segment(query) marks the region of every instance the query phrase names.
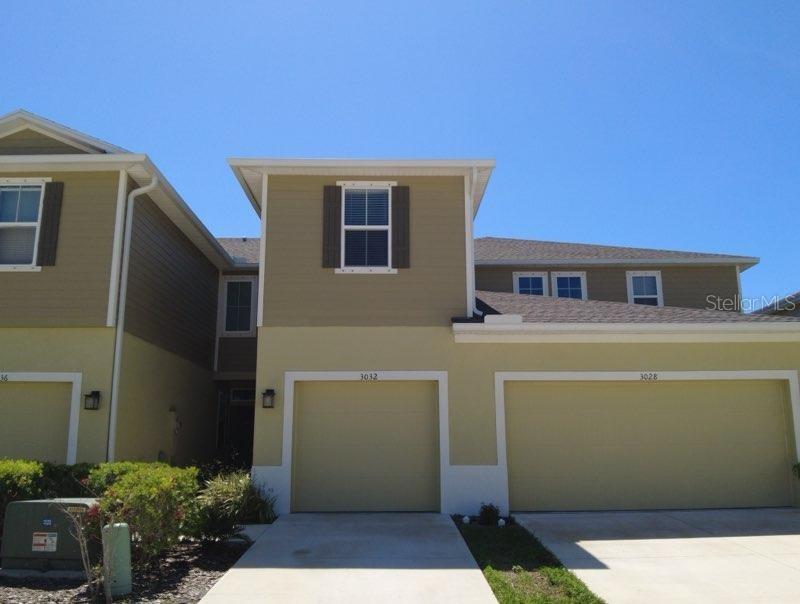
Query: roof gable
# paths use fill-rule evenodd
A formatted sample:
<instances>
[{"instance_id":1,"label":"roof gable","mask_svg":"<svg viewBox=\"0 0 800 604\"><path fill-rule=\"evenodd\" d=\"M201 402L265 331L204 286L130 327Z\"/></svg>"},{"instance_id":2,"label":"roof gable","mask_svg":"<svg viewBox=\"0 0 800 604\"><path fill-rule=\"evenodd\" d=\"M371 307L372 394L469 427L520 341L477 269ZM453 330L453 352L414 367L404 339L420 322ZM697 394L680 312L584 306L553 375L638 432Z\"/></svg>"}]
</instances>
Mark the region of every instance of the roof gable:
<instances>
[{"instance_id":1,"label":"roof gable","mask_svg":"<svg viewBox=\"0 0 800 604\"><path fill-rule=\"evenodd\" d=\"M26 111L22 109L0 116L0 154L35 155L128 153L128 151L104 141Z\"/></svg>"}]
</instances>

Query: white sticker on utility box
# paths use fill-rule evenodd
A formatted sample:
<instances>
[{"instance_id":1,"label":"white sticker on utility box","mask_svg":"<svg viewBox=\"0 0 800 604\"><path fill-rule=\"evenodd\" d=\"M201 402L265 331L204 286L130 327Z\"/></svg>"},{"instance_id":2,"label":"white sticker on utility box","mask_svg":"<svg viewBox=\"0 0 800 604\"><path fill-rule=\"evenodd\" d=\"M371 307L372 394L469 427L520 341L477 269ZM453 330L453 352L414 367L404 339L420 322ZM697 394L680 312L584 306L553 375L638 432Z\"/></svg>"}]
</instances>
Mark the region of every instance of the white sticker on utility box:
<instances>
[{"instance_id":1,"label":"white sticker on utility box","mask_svg":"<svg viewBox=\"0 0 800 604\"><path fill-rule=\"evenodd\" d=\"M57 548L57 543L58 533L52 532L34 532L32 539L32 552L56 552Z\"/></svg>"}]
</instances>

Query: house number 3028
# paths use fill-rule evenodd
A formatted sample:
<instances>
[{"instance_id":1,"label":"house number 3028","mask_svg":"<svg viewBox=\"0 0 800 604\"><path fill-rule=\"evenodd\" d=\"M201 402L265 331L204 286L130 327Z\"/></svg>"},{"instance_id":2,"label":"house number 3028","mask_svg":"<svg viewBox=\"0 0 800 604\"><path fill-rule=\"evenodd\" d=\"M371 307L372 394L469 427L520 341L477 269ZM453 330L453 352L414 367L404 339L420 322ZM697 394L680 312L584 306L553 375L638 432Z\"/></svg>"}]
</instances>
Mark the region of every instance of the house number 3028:
<instances>
[{"instance_id":1,"label":"house number 3028","mask_svg":"<svg viewBox=\"0 0 800 604\"><path fill-rule=\"evenodd\" d=\"M370 372L364 373L363 372L359 375L361 375L361 381L363 382L367 382L378 381L378 374L374 372Z\"/></svg>"},{"instance_id":2,"label":"house number 3028","mask_svg":"<svg viewBox=\"0 0 800 604\"><path fill-rule=\"evenodd\" d=\"M640 374L640 379L643 381L657 381L658 379L658 373L654 372L644 372Z\"/></svg>"}]
</instances>

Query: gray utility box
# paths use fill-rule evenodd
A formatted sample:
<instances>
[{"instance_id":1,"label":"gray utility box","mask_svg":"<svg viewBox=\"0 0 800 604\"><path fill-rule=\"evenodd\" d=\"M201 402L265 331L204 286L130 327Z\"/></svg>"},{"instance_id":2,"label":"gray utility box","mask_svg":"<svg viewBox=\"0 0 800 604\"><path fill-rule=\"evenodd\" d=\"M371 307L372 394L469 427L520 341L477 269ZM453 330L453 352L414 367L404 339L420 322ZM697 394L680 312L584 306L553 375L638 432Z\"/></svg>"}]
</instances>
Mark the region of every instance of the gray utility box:
<instances>
[{"instance_id":1,"label":"gray utility box","mask_svg":"<svg viewBox=\"0 0 800 604\"><path fill-rule=\"evenodd\" d=\"M21 569L46 571L51 570L83 570L79 545L74 535L74 527L64 508L73 514L83 514L98 501L90 498L65 498L46 500L16 501L7 505L3 530L0 567L4 570ZM99 551L99 543L90 543L90 552L96 555Z\"/></svg>"}]
</instances>

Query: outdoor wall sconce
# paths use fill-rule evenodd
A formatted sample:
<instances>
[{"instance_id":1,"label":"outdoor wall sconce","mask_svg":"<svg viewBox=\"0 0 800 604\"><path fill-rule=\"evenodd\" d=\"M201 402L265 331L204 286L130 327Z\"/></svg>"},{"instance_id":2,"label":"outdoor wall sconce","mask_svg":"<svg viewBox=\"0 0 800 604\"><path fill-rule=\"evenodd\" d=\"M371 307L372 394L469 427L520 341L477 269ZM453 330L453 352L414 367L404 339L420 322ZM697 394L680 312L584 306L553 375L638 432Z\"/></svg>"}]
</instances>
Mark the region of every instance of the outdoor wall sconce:
<instances>
[{"instance_id":1,"label":"outdoor wall sconce","mask_svg":"<svg viewBox=\"0 0 800 604\"><path fill-rule=\"evenodd\" d=\"M88 393L84 395L84 409L89 410L98 410L100 405L100 400L101 396L100 391L95 390Z\"/></svg>"},{"instance_id":2,"label":"outdoor wall sconce","mask_svg":"<svg viewBox=\"0 0 800 604\"><path fill-rule=\"evenodd\" d=\"M275 398L275 389L265 389L262 394L262 408L274 408Z\"/></svg>"}]
</instances>

